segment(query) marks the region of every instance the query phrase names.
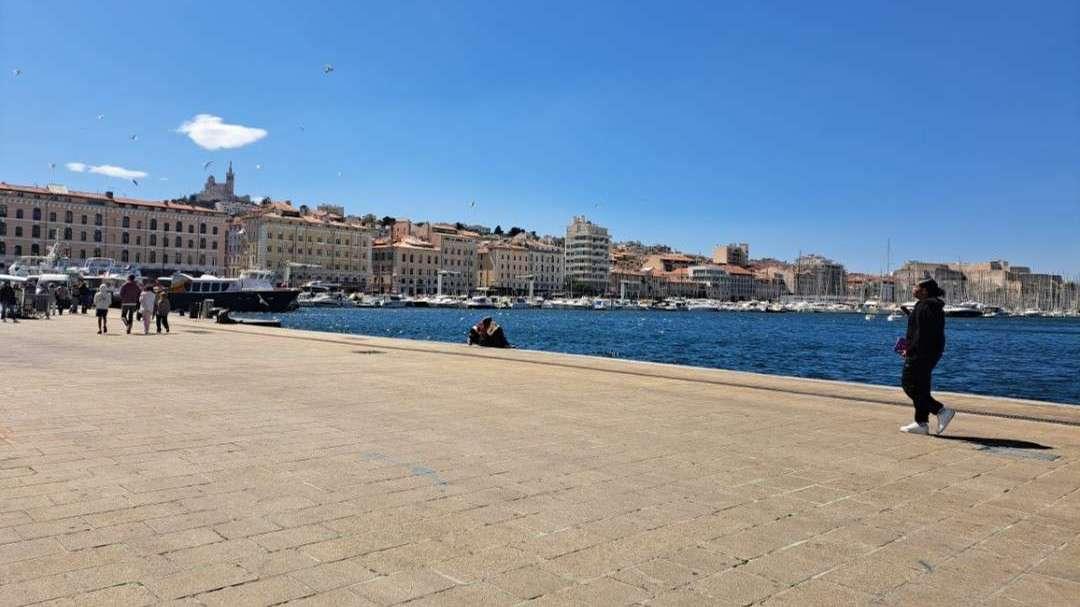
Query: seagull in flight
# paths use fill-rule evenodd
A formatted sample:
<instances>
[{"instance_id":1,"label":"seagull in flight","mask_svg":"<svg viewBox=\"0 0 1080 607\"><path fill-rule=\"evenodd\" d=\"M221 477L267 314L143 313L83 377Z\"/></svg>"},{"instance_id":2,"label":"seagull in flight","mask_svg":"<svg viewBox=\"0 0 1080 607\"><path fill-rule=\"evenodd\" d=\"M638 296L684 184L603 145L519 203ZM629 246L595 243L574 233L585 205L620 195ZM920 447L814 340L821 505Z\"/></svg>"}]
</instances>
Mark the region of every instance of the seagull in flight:
<instances>
[{"instance_id":1,"label":"seagull in flight","mask_svg":"<svg viewBox=\"0 0 1080 607\"><path fill-rule=\"evenodd\" d=\"M323 73L328 75L329 74L333 72L335 68L332 64L325 64L323 67Z\"/></svg>"},{"instance_id":2,"label":"seagull in flight","mask_svg":"<svg viewBox=\"0 0 1080 607\"><path fill-rule=\"evenodd\" d=\"M132 141L136 141L138 140L138 136L137 134L133 134L128 138Z\"/></svg>"},{"instance_id":3,"label":"seagull in flight","mask_svg":"<svg viewBox=\"0 0 1080 607\"><path fill-rule=\"evenodd\" d=\"M139 185L139 182L137 180L133 179L131 180L134 185L137 186Z\"/></svg>"},{"instance_id":4,"label":"seagull in flight","mask_svg":"<svg viewBox=\"0 0 1080 607\"><path fill-rule=\"evenodd\" d=\"M256 164L255 166L256 170L261 170L262 168L262 164Z\"/></svg>"},{"instance_id":5,"label":"seagull in flight","mask_svg":"<svg viewBox=\"0 0 1080 607\"><path fill-rule=\"evenodd\" d=\"M203 166L204 171L208 170L208 168L215 162L212 160L205 162Z\"/></svg>"},{"instance_id":6,"label":"seagull in flight","mask_svg":"<svg viewBox=\"0 0 1080 607\"><path fill-rule=\"evenodd\" d=\"M98 114L97 116L97 120L103 120L105 117L105 115L103 114Z\"/></svg>"},{"instance_id":7,"label":"seagull in flight","mask_svg":"<svg viewBox=\"0 0 1080 607\"><path fill-rule=\"evenodd\" d=\"M22 74L22 70L18 68L16 68L12 70L12 73L15 78L16 77L20 76Z\"/></svg>"}]
</instances>

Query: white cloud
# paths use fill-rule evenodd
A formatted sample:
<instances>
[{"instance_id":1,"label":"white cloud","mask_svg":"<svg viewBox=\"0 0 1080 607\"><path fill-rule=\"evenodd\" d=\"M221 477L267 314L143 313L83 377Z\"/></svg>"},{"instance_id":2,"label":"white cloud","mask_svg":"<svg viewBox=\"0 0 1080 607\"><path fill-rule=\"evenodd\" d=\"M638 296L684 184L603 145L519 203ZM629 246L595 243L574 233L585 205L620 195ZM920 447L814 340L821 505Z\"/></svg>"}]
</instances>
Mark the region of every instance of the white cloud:
<instances>
[{"instance_id":1,"label":"white cloud","mask_svg":"<svg viewBox=\"0 0 1080 607\"><path fill-rule=\"evenodd\" d=\"M127 179L140 179L149 175L143 171L133 170L111 165L100 165L96 166L78 162L69 162L64 165L68 170L79 173L88 172L116 178Z\"/></svg>"},{"instance_id":2,"label":"white cloud","mask_svg":"<svg viewBox=\"0 0 1080 607\"><path fill-rule=\"evenodd\" d=\"M265 137L269 133L263 129L234 124L224 123L220 117L207 114L198 114L191 120L185 122L178 127L176 132L185 134L194 142L201 147L209 150L238 148L255 142Z\"/></svg>"},{"instance_id":3,"label":"white cloud","mask_svg":"<svg viewBox=\"0 0 1080 607\"><path fill-rule=\"evenodd\" d=\"M122 179L137 179L146 177L148 174L142 171L128 169L111 165L101 165L99 166L93 166L89 167L89 172Z\"/></svg>"}]
</instances>

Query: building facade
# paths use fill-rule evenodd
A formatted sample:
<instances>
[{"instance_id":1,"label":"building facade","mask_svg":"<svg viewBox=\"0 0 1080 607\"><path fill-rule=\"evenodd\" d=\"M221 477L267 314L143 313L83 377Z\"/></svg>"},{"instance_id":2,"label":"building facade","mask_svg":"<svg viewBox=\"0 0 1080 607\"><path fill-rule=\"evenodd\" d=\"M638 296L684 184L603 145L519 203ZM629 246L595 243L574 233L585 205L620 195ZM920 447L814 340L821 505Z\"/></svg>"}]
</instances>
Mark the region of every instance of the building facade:
<instances>
[{"instance_id":1,"label":"building facade","mask_svg":"<svg viewBox=\"0 0 1080 607\"><path fill-rule=\"evenodd\" d=\"M526 292L529 282L529 255L526 247L502 241L485 242L479 249L479 262L478 285L492 294L509 295L520 295Z\"/></svg>"},{"instance_id":2,"label":"building facade","mask_svg":"<svg viewBox=\"0 0 1080 607\"><path fill-rule=\"evenodd\" d=\"M223 213L193 205L115 197L112 192L94 193L70 191L65 186L53 185L43 188L0 183L0 261L6 268L17 256L45 254L53 244L60 243L60 253L76 265L91 257L109 257L120 263L138 265L146 276L160 276L180 272L219 274L225 270L225 242L227 219Z\"/></svg>"},{"instance_id":3,"label":"building facade","mask_svg":"<svg viewBox=\"0 0 1080 607\"><path fill-rule=\"evenodd\" d=\"M407 236L393 243L388 240L377 242L373 247L372 258L374 273L372 291L385 294L416 295L433 295L437 293L440 264L440 252L430 242L411 236Z\"/></svg>"},{"instance_id":4,"label":"building facade","mask_svg":"<svg viewBox=\"0 0 1080 607\"><path fill-rule=\"evenodd\" d=\"M610 257L611 247L611 239L607 229L593 223L583 216L576 216L567 228L564 248L564 269L566 280L571 291L583 290L602 295L609 287L611 263Z\"/></svg>"},{"instance_id":5,"label":"building facade","mask_svg":"<svg viewBox=\"0 0 1080 607\"><path fill-rule=\"evenodd\" d=\"M723 265L729 264L744 267L749 266L749 245L745 243L717 246L714 250L713 257L713 263Z\"/></svg>"},{"instance_id":6,"label":"building facade","mask_svg":"<svg viewBox=\"0 0 1080 607\"><path fill-rule=\"evenodd\" d=\"M237 254L235 264L229 270L234 274L250 267L274 271L280 276L290 275L290 283L294 285L313 280L318 280L340 284L348 289L365 290L370 288L373 274L372 249L375 231L355 218L348 218L322 211L311 211L305 206L297 208L286 202L280 202L260 206L252 212L239 218Z\"/></svg>"},{"instance_id":7,"label":"building facade","mask_svg":"<svg viewBox=\"0 0 1080 607\"><path fill-rule=\"evenodd\" d=\"M527 251L528 263L528 273L532 278L534 295L549 296L562 290L565 284L564 257L563 248L550 241L526 239L523 244Z\"/></svg>"}]
</instances>

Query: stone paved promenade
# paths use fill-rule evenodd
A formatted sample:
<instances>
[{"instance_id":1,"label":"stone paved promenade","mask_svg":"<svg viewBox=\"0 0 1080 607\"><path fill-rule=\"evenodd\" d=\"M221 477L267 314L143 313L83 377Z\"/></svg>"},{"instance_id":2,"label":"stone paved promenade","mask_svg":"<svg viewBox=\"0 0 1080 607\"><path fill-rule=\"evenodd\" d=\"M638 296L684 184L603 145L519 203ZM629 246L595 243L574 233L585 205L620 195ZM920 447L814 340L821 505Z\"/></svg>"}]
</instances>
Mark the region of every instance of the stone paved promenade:
<instances>
[{"instance_id":1,"label":"stone paved promenade","mask_svg":"<svg viewBox=\"0 0 1080 607\"><path fill-rule=\"evenodd\" d=\"M477 351L465 347L268 329L228 328L176 318L172 336L122 336L117 318L109 336L95 336L91 316L0 326L0 606L29 605L463 605L951 605L1077 605L1080 598L1080 426L963 413L944 438L909 436L895 430L910 417L897 390L538 353ZM1080 422L1080 410L952 395L946 399L968 411L1052 416L1063 422Z\"/></svg>"}]
</instances>

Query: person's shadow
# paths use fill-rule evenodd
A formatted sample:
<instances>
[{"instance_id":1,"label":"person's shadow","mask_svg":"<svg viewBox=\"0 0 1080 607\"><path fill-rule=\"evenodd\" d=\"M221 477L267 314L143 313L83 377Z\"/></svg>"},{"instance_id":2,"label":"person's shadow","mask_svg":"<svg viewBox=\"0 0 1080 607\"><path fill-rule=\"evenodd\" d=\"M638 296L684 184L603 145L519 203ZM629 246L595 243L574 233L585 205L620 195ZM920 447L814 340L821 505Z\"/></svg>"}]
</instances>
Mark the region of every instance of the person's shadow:
<instances>
[{"instance_id":1,"label":"person's shadow","mask_svg":"<svg viewBox=\"0 0 1080 607\"><path fill-rule=\"evenodd\" d=\"M967 442L989 448L1029 449L1036 450L1048 450L1053 449L1053 447L1034 442L1012 439L949 435L944 435L936 437L942 439Z\"/></svg>"}]
</instances>

